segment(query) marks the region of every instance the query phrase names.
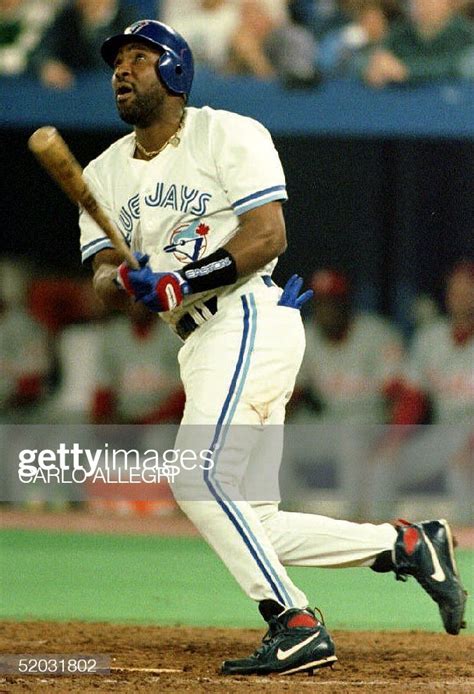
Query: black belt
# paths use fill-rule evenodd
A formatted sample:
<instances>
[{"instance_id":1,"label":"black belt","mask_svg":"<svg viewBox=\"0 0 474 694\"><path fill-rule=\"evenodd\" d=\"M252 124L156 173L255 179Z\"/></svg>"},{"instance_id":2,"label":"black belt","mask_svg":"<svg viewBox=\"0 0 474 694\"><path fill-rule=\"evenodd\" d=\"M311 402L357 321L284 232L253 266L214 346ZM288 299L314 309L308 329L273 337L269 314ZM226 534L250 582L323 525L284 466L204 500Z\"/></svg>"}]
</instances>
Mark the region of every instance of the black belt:
<instances>
[{"instance_id":1,"label":"black belt","mask_svg":"<svg viewBox=\"0 0 474 694\"><path fill-rule=\"evenodd\" d=\"M200 323L197 323L190 313L186 313L180 318L175 327L176 332L183 341L185 340L199 327ZM217 297L213 297L203 302L204 306L209 310L212 315L215 315L217 311ZM198 306L193 309L202 315L203 320L207 320Z\"/></svg>"},{"instance_id":2,"label":"black belt","mask_svg":"<svg viewBox=\"0 0 474 694\"><path fill-rule=\"evenodd\" d=\"M175 327L176 332L182 340L186 340L199 326L201 324L196 322L190 313L185 313L177 323ZM217 313L217 297L213 297L203 303L213 316ZM262 275L261 278L265 285L269 287L275 286L270 275ZM195 310L202 316L203 320L207 320L199 308L195 307Z\"/></svg>"}]
</instances>

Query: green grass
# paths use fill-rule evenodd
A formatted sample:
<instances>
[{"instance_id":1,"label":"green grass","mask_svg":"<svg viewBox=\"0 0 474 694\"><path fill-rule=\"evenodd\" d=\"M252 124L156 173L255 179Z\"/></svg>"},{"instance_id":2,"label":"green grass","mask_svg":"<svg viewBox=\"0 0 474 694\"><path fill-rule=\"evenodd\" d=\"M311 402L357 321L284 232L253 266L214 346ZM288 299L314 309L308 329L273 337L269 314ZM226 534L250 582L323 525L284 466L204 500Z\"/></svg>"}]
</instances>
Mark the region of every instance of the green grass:
<instances>
[{"instance_id":1,"label":"green grass","mask_svg":"<svg viewBox=\"0 0 474 694\"><path fill-rule=\"evenodd\" d=\"M170 538L139 536L96 535L5 530L0 533L0 618L19 620L37 619L58 621L77 620L170 625L174 624L247 627L261 627L261 622L254 604L244 596L226 569L200 538ZM303 568L292 568L289 574L306 593L311 603L322 609L330 628L369 629L418 629L442 631L436 606L412 578L406 583L396 582L392 574L376 574L367 569L330 570ZM458 560L466 587L472 596L474 590L474 551L458 551ZM473 610L471 602L468 610L469 632L473 634Z\"/></svg>"}]
</instances>

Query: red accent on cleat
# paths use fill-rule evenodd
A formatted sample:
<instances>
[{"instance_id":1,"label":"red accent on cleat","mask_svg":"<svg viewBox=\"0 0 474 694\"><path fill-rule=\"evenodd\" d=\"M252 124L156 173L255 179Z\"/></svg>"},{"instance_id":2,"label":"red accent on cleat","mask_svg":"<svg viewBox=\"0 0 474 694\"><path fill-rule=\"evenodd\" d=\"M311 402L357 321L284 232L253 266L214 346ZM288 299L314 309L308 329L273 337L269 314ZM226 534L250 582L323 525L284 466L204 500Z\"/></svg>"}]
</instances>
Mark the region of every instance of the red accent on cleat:
<instances>
[{"instance_id":1,"label":"red accent on cleat","mask_svg":"<svg viewBox=\"0 0 474 694\"><path fill-rule=\"evenodd\" d=\"M289 620L288 625L287 623L288 628L301 627L305 627L312 628L318 625L318 621L309 614L299 614Z\"/></svg>"},{"instance_id":2,"label":"red accent on cleat","mask_svg":"<svg viewBox=\"0 0 474 694\"><path fill-rule=\"evenodd\" d=\"M419 531L416 528L412 527L406 530L403 537L403 541L404 547L408 555L413 554L415 550L420 537Z\"/></svg>"},{"instance_id":3,"label":"red accent on cleat","mask_svg":"<svg viewBox=\"0 0 474 694\"><path fill-rule=\"evenodd\" d=\"M395 524L395 527L404 526L409 526L413 524L408 521L400 518L400 519L397 520Z\"/></svg>"}]
</instances>

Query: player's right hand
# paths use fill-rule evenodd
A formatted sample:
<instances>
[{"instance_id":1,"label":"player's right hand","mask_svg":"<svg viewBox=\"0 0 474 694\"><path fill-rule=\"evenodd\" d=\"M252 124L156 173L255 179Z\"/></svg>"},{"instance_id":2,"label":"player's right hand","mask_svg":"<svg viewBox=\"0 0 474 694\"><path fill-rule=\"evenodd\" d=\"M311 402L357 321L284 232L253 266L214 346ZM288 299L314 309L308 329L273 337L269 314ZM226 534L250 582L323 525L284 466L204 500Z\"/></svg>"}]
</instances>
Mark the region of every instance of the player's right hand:
<instances>
[{"instance_id":1,"label":"player's right hand","mask_svg":"<svg viewBox=\"0 0 474 694\"><path fill-rule=\"evenodd\" d=\"M150 293L153 289L155 284L154 273L148 265L149 256L138 252L133 253L138 262L140 269L136 270L130 267L125 260L117 269L117 281L121 288L138 301Z\"/></svg>"},{"instance_id":2,"label":"player's right hand","mask_svg":"<svg viewBox=\"0 0 474 694\"><path fill-rule=\"evenodd\" d=\"M148 264L149 256L137 252L133 253L140 266L139 270L132 269L125 261L117 269L117 284L137 301L141 301L149 310L156 313L169 311L180 305L185 295L191 292L189 285L179 273L171 271L165 272L153 272Z\"/></svg>"}]
</instances>

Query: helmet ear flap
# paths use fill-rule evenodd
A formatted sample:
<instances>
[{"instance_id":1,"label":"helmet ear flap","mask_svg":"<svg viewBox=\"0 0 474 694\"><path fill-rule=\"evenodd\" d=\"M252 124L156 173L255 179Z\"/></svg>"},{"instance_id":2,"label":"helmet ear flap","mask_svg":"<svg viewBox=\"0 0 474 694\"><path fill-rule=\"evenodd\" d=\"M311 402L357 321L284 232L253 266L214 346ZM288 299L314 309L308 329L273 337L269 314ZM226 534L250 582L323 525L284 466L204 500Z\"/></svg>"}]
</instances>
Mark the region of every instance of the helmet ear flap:
<instances>
[{"instance_id":1,"label":"helmet ear flap","mask_svg":"<svg viewBox=\"0 0 474 694\"><path fill-rule=\"evenodd\" d=\"M160 79L171 92L178 93L186 92L184 67L175 54L167 52L160 56L159 60L155 64L155 70L159 79Z\"/></svg>"},{"instance_id":2,"label":"helmet ear flap","mask_svg":"<svg viewBox=\"0 0 474 694\"><path fill-rule=\"evenodd\" d=\"M161 70L160 64L162 59L164 56L162 55L156 60L155 65L155 69L156 75L159 81L162 81Z\"/></svg>"}]
</instances>

